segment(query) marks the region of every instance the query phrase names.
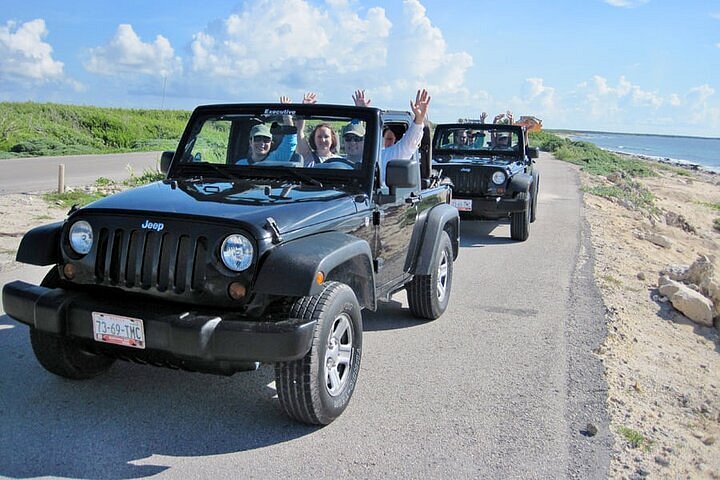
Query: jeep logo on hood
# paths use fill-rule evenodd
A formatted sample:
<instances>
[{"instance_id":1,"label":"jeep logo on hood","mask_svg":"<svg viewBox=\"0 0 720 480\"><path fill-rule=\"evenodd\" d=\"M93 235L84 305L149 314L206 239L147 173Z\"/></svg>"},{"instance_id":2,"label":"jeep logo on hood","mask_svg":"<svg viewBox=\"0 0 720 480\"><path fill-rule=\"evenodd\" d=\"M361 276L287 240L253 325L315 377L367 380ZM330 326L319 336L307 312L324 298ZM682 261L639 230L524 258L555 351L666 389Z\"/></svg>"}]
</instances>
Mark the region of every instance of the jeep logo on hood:
<instances>
[{"instance_id":1,"label":"jeep logo on hood","mask_svg":"<svg viewBox=\"0 0 720 480\"><path fill-rule=\"evenodd\" d=\"M161 232L164 228L164 223L152 222L149 220L145 220L145 221L141 226L142 229L154 230L159 232L160 230Z\"/></svg>"}]
</instances>

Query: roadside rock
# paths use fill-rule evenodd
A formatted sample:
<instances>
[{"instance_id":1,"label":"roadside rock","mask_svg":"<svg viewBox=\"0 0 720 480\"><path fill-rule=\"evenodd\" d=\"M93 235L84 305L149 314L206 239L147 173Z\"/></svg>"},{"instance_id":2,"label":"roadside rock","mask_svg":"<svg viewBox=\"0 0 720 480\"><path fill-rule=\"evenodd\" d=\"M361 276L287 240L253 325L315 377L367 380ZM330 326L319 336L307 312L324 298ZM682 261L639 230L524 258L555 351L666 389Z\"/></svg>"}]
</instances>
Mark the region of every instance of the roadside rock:
<instances>
[{"instance_id":1,"label":"roadside rock","mask_svg":"<svg viewBox=\"0 0 720 480\"><path fill-rule=\"evenodd\" d=\"M689 265L671 265L660 271L661 275L665 275L671 279L680 282L687 281L688 277Z\"/></svg>"},{"instance_id":2,"label":"roadside rock","mask_svg":"<svg viewBox=\"0 0 720 480\"><path fill-rule=\"evenodd\" d=\"M711 256L700 255L693 264L688 268L687 281L692 283L698 286L700 292L712 301L714 305L713 312L713 316L717 317L720 316L720 277L716 272L715 258Z\"/></svg>"},{"instance_id":3,"label":"roadside rock","mask_svg":"<svg viewBox=\"0 0 720 480\"><path fill-rule=\"evenodd\" d=\"M659 292L664 296L668 297L673 306L694 322L709 327L713 327L713 315L714 309L713 302L700 293L681 283L662 276L659 281Z\"/></svg>"},{"instance_id":4,"label":"roadside rock","mask_svg":"<svg viewBox=\"0 0 720 480\"><path fill-rule=\"evenodd\" d=\"M651 232L647 233L643 232L636 232L635 237L641 240L645 240L663 248L670 248L673 243L671 239L663 235L657 233Z\"/></svg>"}]
</instances>

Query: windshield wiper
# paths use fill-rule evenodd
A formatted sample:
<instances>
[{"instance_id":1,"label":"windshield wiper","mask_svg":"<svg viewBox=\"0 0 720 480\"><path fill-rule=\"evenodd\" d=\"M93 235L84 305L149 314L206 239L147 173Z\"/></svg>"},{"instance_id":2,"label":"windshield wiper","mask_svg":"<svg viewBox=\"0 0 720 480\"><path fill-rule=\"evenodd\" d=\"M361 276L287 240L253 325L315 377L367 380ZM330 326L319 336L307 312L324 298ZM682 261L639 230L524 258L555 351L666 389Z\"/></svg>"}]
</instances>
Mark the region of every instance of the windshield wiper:
<instances>
[{"instance_id":1,"label":"windshield wiper","mask_svg":"<svg viewBox=\"0 0 720 480\"><path fill-rule=\"evenodd\" d=\"M247 179L243 179L234 175L225 169L221 168L215 164L207 162L202 162L198 163L194 163L181 165L186 168L190 167L190 171L195 175L187 179L181 179L185 181L193 182L198 181L203 181L204 179L202 174L198 175L195 171L198 167L208 167L215 172L220 174L221 178L229 180L234 183L243 184L247 184L248 183Z\"/></svg>"},{"instance_id":2,"label":"windshield wiper","mask_svg":"<svg viewBox=\"0 0 720 480\"><path fill-rule=\"evenodd\" d=\"M290 174L305 183L323 188L323 184L318 180L313 178L308 175L302 173L291 167L280 167L283 171Z\"/></svg>"}]
</instances>

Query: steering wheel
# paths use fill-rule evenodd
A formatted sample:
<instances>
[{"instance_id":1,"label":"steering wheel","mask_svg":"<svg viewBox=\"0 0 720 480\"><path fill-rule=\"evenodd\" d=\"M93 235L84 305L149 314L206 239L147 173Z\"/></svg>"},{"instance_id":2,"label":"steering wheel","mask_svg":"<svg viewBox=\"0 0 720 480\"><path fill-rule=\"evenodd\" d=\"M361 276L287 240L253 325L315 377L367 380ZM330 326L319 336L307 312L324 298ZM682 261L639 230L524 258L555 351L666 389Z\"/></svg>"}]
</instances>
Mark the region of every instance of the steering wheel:
<instances>
[{"instance_id":1,"label":"steering wheel","mask_svg":"<svg viewBox=\"0 0 720 480\"><path fill-rule=\"evenodd\" d=\"M332 157L323 162L319 164L315 164L315 168L323 168L346 169L355 169L355 163L341 157Z\"/></svg>"}]
</instances>

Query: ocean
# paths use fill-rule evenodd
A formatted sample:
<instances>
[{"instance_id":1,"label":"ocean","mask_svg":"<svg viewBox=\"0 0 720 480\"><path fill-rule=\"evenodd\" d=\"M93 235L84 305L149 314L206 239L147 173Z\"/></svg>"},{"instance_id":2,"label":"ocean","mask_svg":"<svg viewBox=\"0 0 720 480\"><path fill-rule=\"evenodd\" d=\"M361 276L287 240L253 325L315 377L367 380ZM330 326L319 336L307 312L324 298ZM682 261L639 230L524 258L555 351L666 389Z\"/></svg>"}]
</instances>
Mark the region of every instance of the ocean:
<instances>
[{"instance_id":1,"label":"ocean","mask_svg":"<svg viewBox=\"0 0 720 480\"><path fill-rule=\"evenodd\" d=\"M645 156L680 164L698 165L704 169L720 173L720 138L708 138L696 137L613 133L573 131L568 133L570 139L590 142L601 148L611 151Z\"/></svg>"}]
</instances>

